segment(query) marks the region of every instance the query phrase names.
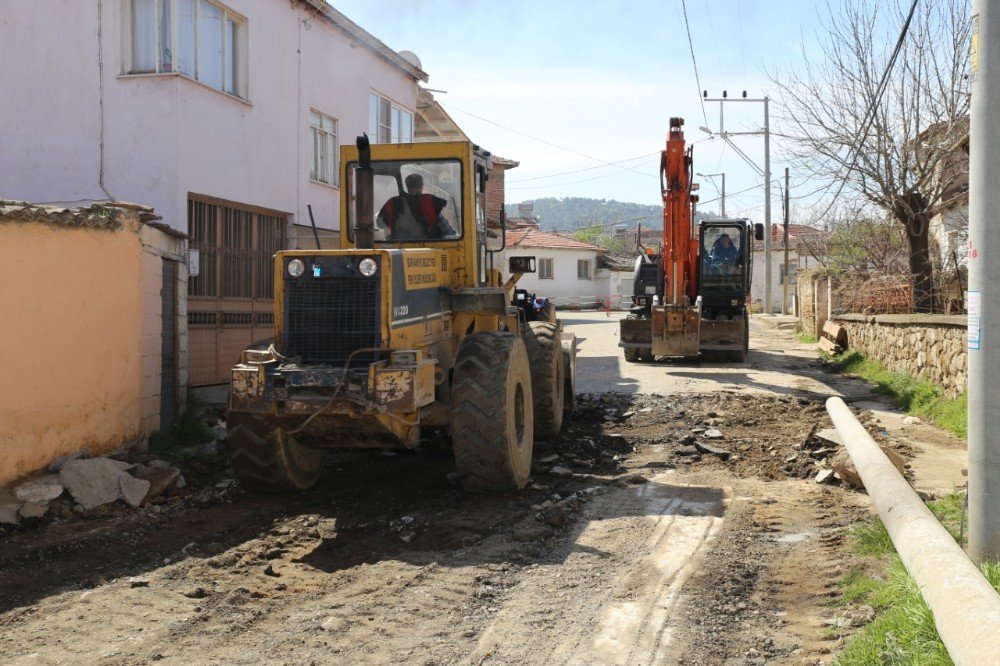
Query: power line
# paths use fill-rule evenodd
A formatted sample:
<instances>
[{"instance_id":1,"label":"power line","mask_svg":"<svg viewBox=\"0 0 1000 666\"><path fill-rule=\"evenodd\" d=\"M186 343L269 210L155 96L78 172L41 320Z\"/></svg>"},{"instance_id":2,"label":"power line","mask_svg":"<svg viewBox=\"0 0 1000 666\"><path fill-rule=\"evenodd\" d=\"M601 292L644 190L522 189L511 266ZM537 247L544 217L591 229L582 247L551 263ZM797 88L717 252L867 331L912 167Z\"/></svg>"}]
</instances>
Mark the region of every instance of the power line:
<instances>
[{"instance_id":1,"label":"power line","mask_svg":"<svg viewBox=\"0 0 1000 666\"><path fill-rule=\"evenodd\" d=\"M650 174L616 164L607 162L601 159L538 137L533 136L520 131L450 104L450 108L482 121L506 130L552 147L587 158L606 166L616 166L622 170L629 171L658 179L658 176L654 176Z\"/></svg>"},{"instance_id":2,"label":"power line","mask_svg":"<svg viewBox=\"0 0 1000 666\"><path fill-rule=\"evenodd\" d=\"M694 51L686 8L686 4L685 0L681 0L683 14L689 47L696 79L698 98L700 103L704 121L708 125L707 114L705 110L704 102L698 69Z\"/></svg>"},{"instance_id":3,"label":"power line","mask_svg":"<svg viewBox=\"0 0 1000 666\"><path fill-rule=\"evenodd\" d=\"M649 153L642 155L613 162L606 164L551 174L521 179L507 180L506 183L517 183L526 182L572 174L604 168L608 166L617 165L657 155L658 151L653 153Z\"/></svg>"},{"instance_id":4,"label":"power line","mask_svg":"<svg viewBox=\"0 0 1000 666\"><path fill-rule=\"evenodd\" d=\"M621 175L619 172L611 172L592 177L568 182L550 184L527 186L504 187L509 190L545 189L550 188L567 186L596 180L612 176Z\"/></svg>"}]
</instances>

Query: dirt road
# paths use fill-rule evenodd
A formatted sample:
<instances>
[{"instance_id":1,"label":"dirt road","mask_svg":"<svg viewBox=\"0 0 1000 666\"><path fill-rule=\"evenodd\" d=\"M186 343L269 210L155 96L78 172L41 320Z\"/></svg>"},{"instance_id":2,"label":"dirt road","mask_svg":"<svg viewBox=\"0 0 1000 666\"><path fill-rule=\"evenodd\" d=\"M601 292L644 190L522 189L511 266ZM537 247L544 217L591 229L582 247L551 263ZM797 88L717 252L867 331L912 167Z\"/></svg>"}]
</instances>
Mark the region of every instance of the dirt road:
<instances>
[{"instance_id":1,"label":"dirt road","mask_svg":"<svg viewBox=\"0 0 1000 666\"><path fill-rule=\"evenodd\" d=\"M809 435L813 425L830 426L818 398L829 381L790 334L754 329L754 351L744 367L621 366L613 374L608 343L616 326L591 314L569 322L582 338L579 387L585 398L558 441L539 443L531 486L521 493L496 497L467 495L453 482L449 443L441 434L427 438L420 450L390 455L366 451L338 456L316 489L292 498L252 496L224 479L225 471L187 472L195 491L153 506L73 519L0 537L0 664L262 663L585 664L820 663L838 646L837 616L826 602L852 561L840 545L847 527L868 514L866 496L812 481L823 452ZM835 390L867 394L868 388L837 378ZM708 449L700 448L712 428L721 432ZM604 396L608 382L631 389Z\"/></svg>"}]
</instances>

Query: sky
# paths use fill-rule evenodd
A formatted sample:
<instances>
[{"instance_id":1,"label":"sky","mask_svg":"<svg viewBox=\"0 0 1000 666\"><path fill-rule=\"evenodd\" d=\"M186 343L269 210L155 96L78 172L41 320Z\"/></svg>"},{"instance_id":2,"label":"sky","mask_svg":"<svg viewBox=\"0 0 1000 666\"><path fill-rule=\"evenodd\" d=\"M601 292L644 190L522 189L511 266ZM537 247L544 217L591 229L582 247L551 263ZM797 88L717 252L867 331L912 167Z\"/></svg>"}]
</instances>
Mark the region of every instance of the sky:
<instances>
[{"instance_id":1,"label":"sky","mask_svg":"<svg viewBox=\"0 0 1000 666\"><path fill-rule=\"evenodd\" d=\"M726 173L727 215L746 215L763 222L763 178L720 140L698 129L719 130L719 103L700 103L699 88L718 98L727 89L730 97L762 97L769 92L768 71L795 66L815 50L816 33L826 0L685 0L700 82L696 82L680 0L587 1L532 0L328 0L331 4L393 49L416 52L430 78L425 86L435 91L435 97L473 141L494 153L521 163L506 175L506 199L509 204L544 197L578 196L660 205L658 163L671 116L684 117L687 142L694 142L695 171L703 173ZM725 103L725 124L728 131L755 131L763 128L763 103ZM763 138L742 136L733 141L761 167L764 161ZM719 179L702 178L701 211L717 210ZM784 177L779 145L772 140L772 181ZM781 219L780 192L772 190L772 221ZM792 194L810 187L792 174Z\"/></svg>"}]
</instances>

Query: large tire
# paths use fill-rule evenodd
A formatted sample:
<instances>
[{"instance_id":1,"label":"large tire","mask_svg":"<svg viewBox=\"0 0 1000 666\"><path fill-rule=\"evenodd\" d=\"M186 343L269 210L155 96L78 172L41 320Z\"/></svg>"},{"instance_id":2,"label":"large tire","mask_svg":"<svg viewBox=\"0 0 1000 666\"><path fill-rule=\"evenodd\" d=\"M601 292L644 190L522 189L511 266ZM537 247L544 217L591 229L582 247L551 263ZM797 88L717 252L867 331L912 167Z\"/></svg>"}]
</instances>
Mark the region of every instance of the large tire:
<instances>
[{"instance_id":1,"label":"large tire","mask_svg":"<svg viewBox=\"0 0 1000 666\"><path fill-rule=\"evenodd\" d=\"M251 490L266 492L290 492L304 490L314 485L321 474L326 454L324 450L304 446L292 436L286 434L273 420L263 415L249 413L235 412L229 414L227 421L229 432L226 443L232 465L240 481Z\"/></svg>"},{"instance_id":2,"label":"large tire","mask_svg":"<svg viewBox=\"0 0 1000 666\"><path fill-rule=\"evenodd\" d=\"M624 355L625 360L630 363L635 363L639 362L640 358L640 350L637 348L629 348L627 347L623 349Z\"/></svg>"},{"instance_id":3,"label":"large tire","mask_svg":"<svg viewBox=\"0 0 1000 666\"><path fill-rule=\"evenodd\" d=\"M522 335L528 356L532 385L534 422L534 432L536 437L541 438L557 437L562 429L564 410L565 372L560 334L556 324L543 322L531 322L522 327Z\"/></svg>"},{"instance_id":4,"label":"large tire","mask_svg":"<svg viewBox=\"0 0 1000 666\"><path fill-rule=\"evenodd\" d=\"M550 300L547 299L543 307L539 311L537 315L537 321L541 322L556 323L557 319L556 309L554 303Z\"/></svg>"},{"instance_id":5,"label":"large tire","mask_svg":"<svg viewBox=\"0 0 1000 666\"><path fill-rule=\"evenodd\" d=\"M564 335L560 338L563 351L564 373L564 416L566 412L574 412L576 408L575 392L576 388L576 366L577 340L575 335Z\"/></svg>"},{"instance_id":6,"label":"large tire","mask_svg":"<svg viewBox=\"0 0 1000 666\"><path fill-rule=\"evenodd\" d=\"M530 475L534 433L533 422L532 382L525 345L519 336L503 332L487 332L466 336L459 347L456 365L453 372L452 438L456 464L463 486L472 492L505 492L524 488Z\"/></svg>"}]
</instances>

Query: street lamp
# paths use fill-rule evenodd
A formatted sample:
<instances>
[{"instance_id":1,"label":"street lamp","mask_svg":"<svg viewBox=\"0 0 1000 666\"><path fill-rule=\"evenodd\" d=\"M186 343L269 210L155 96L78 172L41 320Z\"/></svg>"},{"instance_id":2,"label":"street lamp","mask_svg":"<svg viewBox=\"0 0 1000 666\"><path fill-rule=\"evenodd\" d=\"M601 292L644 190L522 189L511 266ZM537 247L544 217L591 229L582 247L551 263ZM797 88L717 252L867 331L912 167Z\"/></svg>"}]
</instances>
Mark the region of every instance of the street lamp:
<instances>
[{"instance_id":1,"label":"street lamp","mask_svg":"<svg viewBox=\"0 0 1000 666\"><path fill-rule=\"evenodd\" d=\"M720 206L721 210L721 217L726 217L725 206L726 189L725 186L725 172L706 174L702 173L696 173L697 176L711 179L715 185L714 176L721 176L721 194L720 198L721 202ZM719 189L717 185L715 189Z\"/></svg>"}]
</instances>

